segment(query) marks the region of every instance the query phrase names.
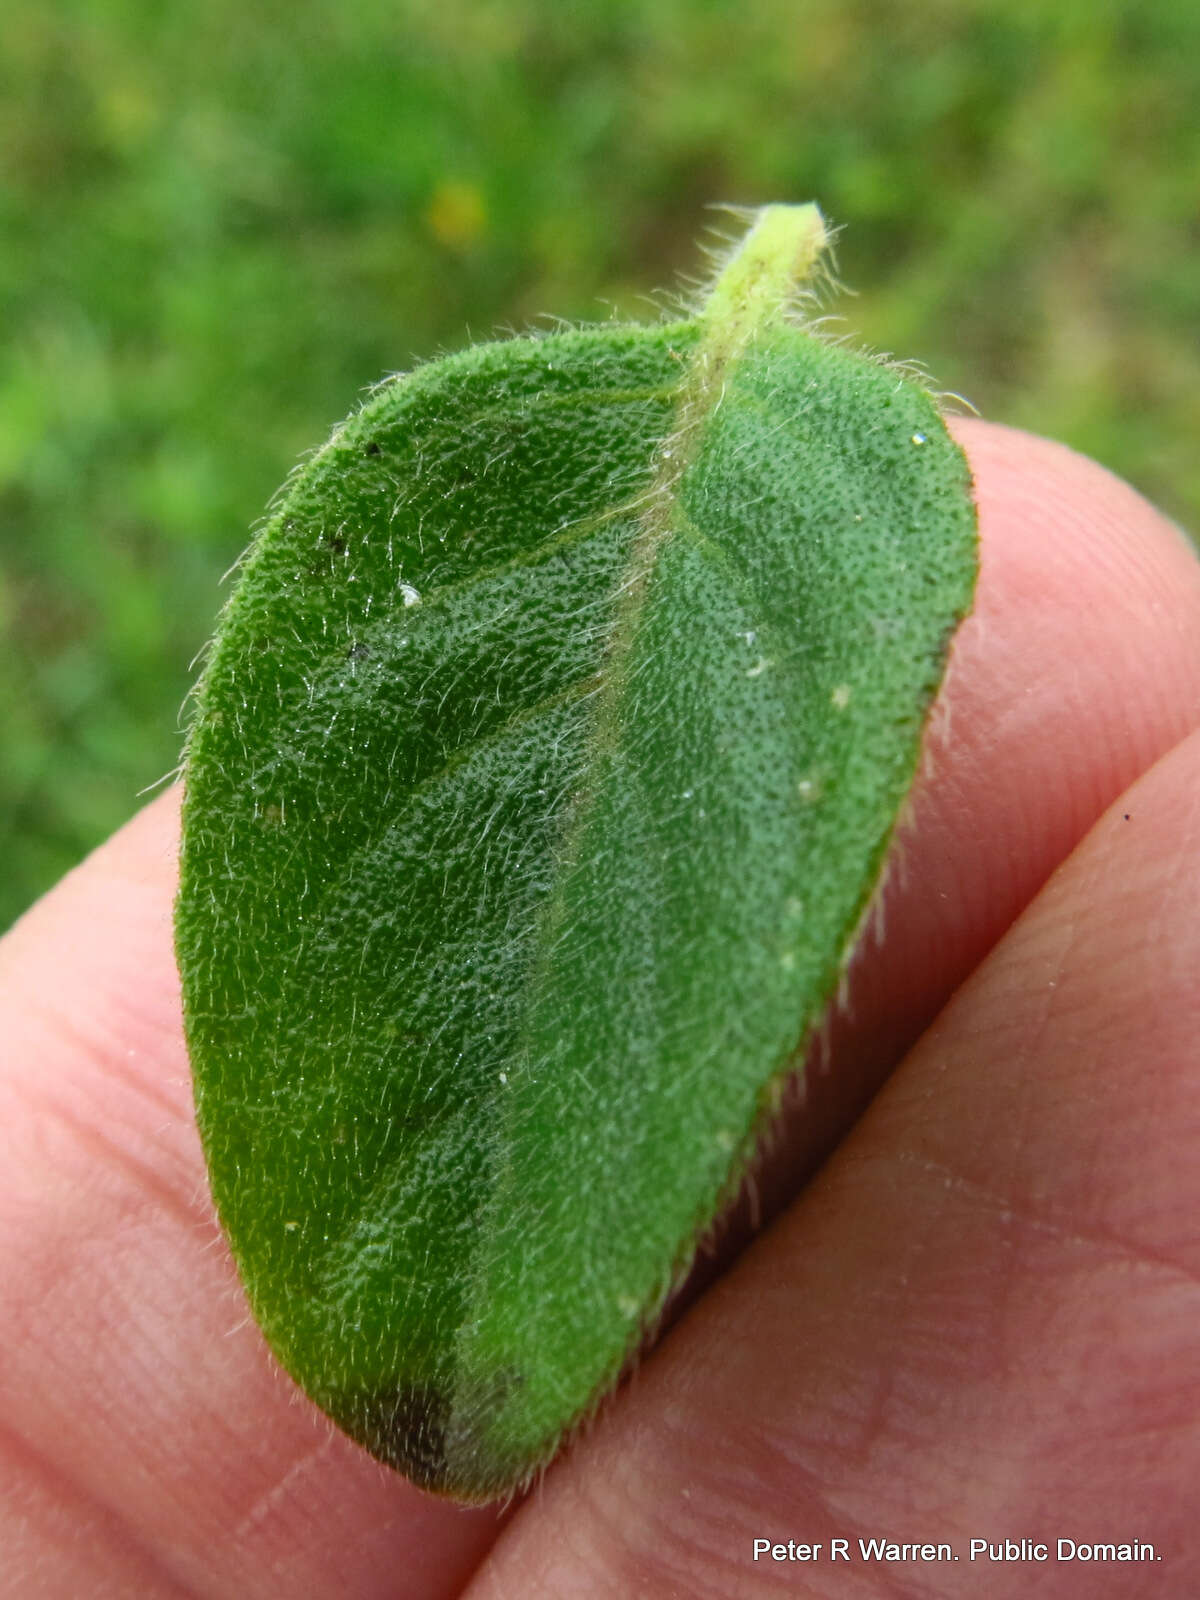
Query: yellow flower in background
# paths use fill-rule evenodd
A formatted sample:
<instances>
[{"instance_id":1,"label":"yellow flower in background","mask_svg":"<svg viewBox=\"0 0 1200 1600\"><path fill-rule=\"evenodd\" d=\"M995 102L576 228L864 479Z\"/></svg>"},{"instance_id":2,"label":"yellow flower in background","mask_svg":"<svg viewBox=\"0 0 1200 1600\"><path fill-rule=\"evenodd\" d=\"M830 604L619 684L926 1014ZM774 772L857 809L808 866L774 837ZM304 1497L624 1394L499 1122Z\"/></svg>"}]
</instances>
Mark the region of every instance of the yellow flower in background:
<instances>
[{"instance_id":1,"label":"yellow flower in background","mask_svg":"<svg viewBox=\"0 0 1200 1600\"><path fill-rule=\"evenodd\" d=\"M99 119L110 144L120 150L133 150L146 141L161 122L161 107L153 94L141 84L131 81L111 84L97 100Z\"/></svg>"},{"instance_id":2,"label":"yellow flower in background","mask_svg":"<svg viewBox=\"0 0 1200 1600\"><path fill-rule=\"evenodd\" d=\"M438 184L426 209L425 220L432 234L440 244L452 249L463 250L474 244L487 227L487 215L483 195L477 186L465 180L447 179Z\"/></svg>"}]
</instances>

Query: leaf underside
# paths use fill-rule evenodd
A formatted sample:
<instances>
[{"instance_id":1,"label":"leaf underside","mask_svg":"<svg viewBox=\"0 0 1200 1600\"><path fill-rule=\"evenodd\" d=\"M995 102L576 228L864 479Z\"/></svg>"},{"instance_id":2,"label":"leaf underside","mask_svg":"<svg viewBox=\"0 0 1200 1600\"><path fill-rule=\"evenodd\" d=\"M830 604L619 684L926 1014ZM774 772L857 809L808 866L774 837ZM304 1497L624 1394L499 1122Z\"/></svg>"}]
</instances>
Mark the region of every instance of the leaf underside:
<instances>
[{"instance_id":1,"label":"leaf underside","mask_svg":"<svg viewBox=\"0 0 1200 1600\"><path fill-rule=\"evenodd\" d=\"M385 385L293 480L248 560L204 673L189 747L178 941L200 1122L215 1197L258 1319L283 1364L349 1433L423 1486L477 1500L525 1479L614 1380L748 1160L775 1092L835 989L916 767L921 731L975 578L975 525L967 469L927 393L894 372L780 322L761 331L707 392L693 369L698 323L588 330L477 347Z\"/></svg>"}]
</instances>

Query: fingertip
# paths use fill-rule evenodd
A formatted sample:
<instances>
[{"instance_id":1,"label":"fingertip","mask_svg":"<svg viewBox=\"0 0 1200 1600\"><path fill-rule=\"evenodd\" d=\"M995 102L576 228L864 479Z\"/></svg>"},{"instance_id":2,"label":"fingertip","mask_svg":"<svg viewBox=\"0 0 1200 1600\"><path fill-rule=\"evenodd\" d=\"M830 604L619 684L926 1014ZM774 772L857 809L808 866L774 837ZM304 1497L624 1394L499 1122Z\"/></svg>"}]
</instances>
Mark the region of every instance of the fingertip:
<instances>
[{"instance_id":1,"label":"fingertip","mask_svg":"<svg viewBox=\"0 0 1200 1600\"><path fill-rule=\"evenodd\" d=\"M953 427L972 468L980 521L981 567L976 608L956 640L942 701L949 722L932 728L930 781L919 783L915 799L943 839L947 828L959 832L987 871L980 879L981 905L1006 905L1005 927L1111 800L1200 722L1200 559L1180 530L1127 484L1093 461L1054 441L977 419L956 419ZM920 849L920 821L909 837Z\"/></svg>"},{"instance_id":2,"label":"fingertip","mask_svg":"<svg viewBox=\"0 0 1200 1600\"><path fill-rule=\"evenodd\" d=\"M1028 600L1056 592L1056 582L1065 583L1078 602L1086 602L1095 591L1110 600L1123 598L1131 614L1153 607L1169 621L1175 616L1179 599L1200 596L1200 568L1195 541L1129 484L1097 462L1063 444L1015 428L974 418L951 418L950 429L967 454L975 485L985 557L1004 554L1010 594Z\"/></svg>"}]
</instances>

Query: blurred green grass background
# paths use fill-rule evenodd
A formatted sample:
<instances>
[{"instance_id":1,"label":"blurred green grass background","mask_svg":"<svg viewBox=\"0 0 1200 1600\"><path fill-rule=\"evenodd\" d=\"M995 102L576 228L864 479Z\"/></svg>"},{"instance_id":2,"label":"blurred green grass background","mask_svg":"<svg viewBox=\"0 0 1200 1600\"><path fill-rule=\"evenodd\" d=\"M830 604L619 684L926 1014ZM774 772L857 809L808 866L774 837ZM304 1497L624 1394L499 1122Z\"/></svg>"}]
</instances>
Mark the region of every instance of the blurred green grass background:
<instances>
[{"instance_id":1,"label":"blurred green grass background","mask_svg":"<svg viewBox=\"0 0 1200 1600\"><path fill-rule=\"evenodd\" d=\"M547 313L587 320L653 314L644 296L693 268L708 201L816 200L840 224L839 270L859 296L838 305L869 344L924 361L941 387L965 393L986 415L1060 437L1125 475L1185 524L1200 522L1200 7L1175 0L924 0L591 0L264 0L6 0L0 22L0 757L0 928L138 805L137 792L176 765L181 702L224 592L219 583L279 481L382 374Z\"/></svg>"}]
</instances>

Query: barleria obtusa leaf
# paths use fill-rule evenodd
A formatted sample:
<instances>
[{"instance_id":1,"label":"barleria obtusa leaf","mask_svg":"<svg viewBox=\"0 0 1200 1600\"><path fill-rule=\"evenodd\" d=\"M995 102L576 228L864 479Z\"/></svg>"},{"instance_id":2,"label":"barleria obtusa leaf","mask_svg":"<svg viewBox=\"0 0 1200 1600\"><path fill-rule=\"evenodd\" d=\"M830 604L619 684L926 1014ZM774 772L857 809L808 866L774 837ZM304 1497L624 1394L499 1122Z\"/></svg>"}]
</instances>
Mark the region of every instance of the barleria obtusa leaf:
<instances>
[{"instance_id":1,"label":"barleria obtusa leaf","mask_svg":"<svg viewBox=\"0 0 1200 1600\"><path fill-rule=\"evenodd\" d=\"M968 471L929 394L905 375L806 332L794 306L826 243L815 206L763 209L694 318L485 343L384 384L290 482L247 561L202 675L188 748L178 946L200 1124L216 1203L257 1317L284 1366L347 1432L423 1486L466 1499L485 1499L523 1482L616 1379L750 1160L783 1076L793 1070L843 971L916 767L922 728L975 580L976 534Z\"/></svg>"}]
</instances>

